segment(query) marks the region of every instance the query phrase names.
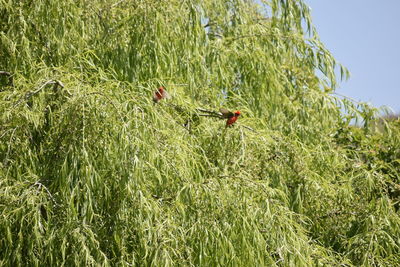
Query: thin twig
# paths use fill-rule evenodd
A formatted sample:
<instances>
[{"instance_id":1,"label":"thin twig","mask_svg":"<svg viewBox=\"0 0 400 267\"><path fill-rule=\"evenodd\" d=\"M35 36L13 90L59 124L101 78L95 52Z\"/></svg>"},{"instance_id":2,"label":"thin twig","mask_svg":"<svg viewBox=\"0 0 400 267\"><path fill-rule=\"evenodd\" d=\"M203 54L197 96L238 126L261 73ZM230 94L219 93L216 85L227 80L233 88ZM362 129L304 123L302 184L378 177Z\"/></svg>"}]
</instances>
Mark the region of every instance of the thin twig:
<instances>
[{"instance_id":1,"label":"thin twig","mask_svg":"<svg viewBox=\"0 0 400 267\"><path fill-rule=\"evenodd\" d=\"M0 75L10 76L13 75L9 72L5 71L0 71Z\"/></svg>"},{"instance_id":2,"label":"thin twig","mask_svg":"<svg viewBox=\"0 0 400 267\"><path fill-rule=\"evenodd\" d=\"M14 108L15 107L20 104L23 100L27 100L33 96L39 93L45 86L50 84L54 84L55 85L54 89L55 88L58 86L60 86L62 88L64 88L64 86L62 82L57 80L50 80L46 82L36 90L34 91L29 92L24 96L26 97L22 97L14 104Z\"/></svg>"},{"instance_id":3,"label":"thin twig","mask_svg":"<svg viewBox=\"0 0 400 267\"><path fill-rule=\"evenodd\" d=\"M346 211L335 209L337 210L333 210L324 215L318 216L317 215L317 219L323 219L329 217L343 215L351 215L355 216L357 214L354 212L350 211Z\"/></svg>"},{"instance_id":4,"label":"thin twig","mask_svg":"<svg viewBox=\"0 0 400 267\"><path fill-rule=\"evenodd\" d=\"M110 8L113 8L125 1L126 0L122 0L118 2L113 4L113 5L110 6Z\"/></svg>"},{"instance_id":5,"label":"thin twig","mask_svg":"<svg viewBox=\"0 0 400 267\"><path fill-rule=\"evenodd\" d=\"M169 84L171 83L168 83L168 86L188 86L188 84L186 83L176 83L178 84L173 83Z\"/></svg>"},{"instance_id":6,"label":"thin twig","mask_svg":"<svg viewBox=\"0 0 400 267\"><path fill-rule=\"evenodd\" d=\"M47 187L38 181L37 181L30 186L38 186L38 189L41 189L43 187L49 196L51 200L52 200L55 205L57 205L57 203L54 198L50 192Z\"/></svg>"},{"instance_id":7,"label":"thin twig","mask_svg":"<svg viewBox=\"0 0 400 267\"><path fill-rule=\"evenodd\" d=\"M209 22L203 26L205 28L210 27L217 24L216 22Z\"/></svg>"},{"instance_id":8,"label":"thin twig","mask_svg":"<svg viewBox=\"0 0 400 267\"><path fill-rule=\"evenodd\" d=\"M206 33L209 35L220 38L223 38L223 35L216 33Z\"/></svg>"},{"instance_id":9,"label":"thin twig","mask_svg":"<svg viewBox=\"0 0 400 267\"><path fill-rule=\"evenodd\" d=\"M3 161L3 165L6 166L9 160L8 158L11 150L11 145L13 144L12 140L14 136L15 132L18 127L14 128L12 133L10 139L8 146L6 155Z\"/></svg>"},{"instance_id":10,"label":"thin twig","mask_svg":"<svg viewBox=\"0 0 400 267\"><path fill-rule=\"evenodd\" d=\"M336 92L333 92L332 94L342 97L358 104L362 104L362 102L356 100L350 97L340 94Z\"/></svg>"},{"instance_id":11,"label":"thin twig","mask_svg":"<svg viewBox=\"0 0 400 267\"><path fill-rule=\"evenodd\" d=\"M243 127L244 127L244 128L256 133L259 133L257 131L248 126L242 125L239 126Z\"/></svg>"}]
</instances>

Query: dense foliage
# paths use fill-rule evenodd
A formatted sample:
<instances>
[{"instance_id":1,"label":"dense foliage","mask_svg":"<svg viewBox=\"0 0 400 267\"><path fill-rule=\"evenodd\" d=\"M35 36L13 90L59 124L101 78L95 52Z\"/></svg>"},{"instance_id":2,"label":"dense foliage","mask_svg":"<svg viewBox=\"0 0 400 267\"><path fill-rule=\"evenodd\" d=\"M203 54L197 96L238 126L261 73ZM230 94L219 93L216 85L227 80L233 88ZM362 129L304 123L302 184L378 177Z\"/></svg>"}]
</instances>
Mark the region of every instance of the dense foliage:
<instances>
[{"instance_id":1,"label":"dense foliage","mask_svg":"<svg viewBox=\"0 0 400 267\"><path fill-rule=\"evenodd\" d=\"M367 105L335 97L336 73L345 79L349 74L322 45L312 25L308 7L300 0L269 0L262 3L242 0L179 1L175 0L122 1L112 0L38 0L34 1L0 0L0 116L0 265L11 266L23 265L52 266L66 265L201 266L286 266L339 265L394 266L400 263L400 219L399 215L400 185L400 127L398 121L374 123L375 110ZM221 106L243 112L235 127L225 128L225 121L199 116L197 108L216 110ZM170 100L152 103L152 92L162 84L173 95ZM355 127L350 124L355 118L363 120L363 127Z\"/></svg>"}]
</instances>

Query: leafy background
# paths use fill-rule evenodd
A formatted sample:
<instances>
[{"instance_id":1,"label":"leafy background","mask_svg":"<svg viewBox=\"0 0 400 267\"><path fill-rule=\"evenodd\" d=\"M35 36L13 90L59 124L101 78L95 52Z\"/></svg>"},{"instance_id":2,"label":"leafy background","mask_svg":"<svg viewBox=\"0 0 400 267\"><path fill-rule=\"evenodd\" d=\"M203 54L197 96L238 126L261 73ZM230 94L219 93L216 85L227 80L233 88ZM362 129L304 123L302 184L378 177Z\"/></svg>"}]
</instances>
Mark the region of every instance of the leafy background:
<instances>
[{"instance_id":1,"label":"leafy background","mask_svg":"<svg viewBox=\"0 0 400 267\"><path fill-rule=\"evenodd\" d=\"M332 96L339 79L348 78L348 71L336 61L319 40L307 7L302 0L265 0L262 6L251 1L236 0L224 1L102 1L44 0L32 1L0 0L0 70L9 72L1 74L0 111L0 263L5 266L28 265L109 265L160 266L185 265L208 266L292 266L337 265L394 266L400 263L399 170L399 122L395 119L376 119L376 108ZM217 110L220 106L241 110L243 114L234 127L225 129L225 122L198 116L197 107ZM151 94L161 84L173 95L171 100L153 104ZM354 126L354 120L361 121L360 126Z\"/></svg>"}]
</instances>

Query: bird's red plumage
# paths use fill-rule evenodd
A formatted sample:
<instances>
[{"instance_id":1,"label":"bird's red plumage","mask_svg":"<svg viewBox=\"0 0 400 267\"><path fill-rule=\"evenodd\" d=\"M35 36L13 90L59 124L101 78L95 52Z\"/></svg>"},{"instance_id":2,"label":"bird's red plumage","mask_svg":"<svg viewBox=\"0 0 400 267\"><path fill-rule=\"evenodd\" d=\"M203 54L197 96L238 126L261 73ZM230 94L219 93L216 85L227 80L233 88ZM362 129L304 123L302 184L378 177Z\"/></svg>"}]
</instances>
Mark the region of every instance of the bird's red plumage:
<instances>
[{"instance_id":1,"label":"bird's red plumage","mask_svg":"<svg viewBox=\"0 0 400 267\"><path fill-rule=\"evenodd\" d=\"M158 88L155 92L153 96L153 101L156 103L162 99L166 98L170 97L169 96L164 87L162 86Z\"/></svg>"},{"instance_id":2,"label":"bird's red plumage","mask_svg":"<svg viewBox=\"0 0 400 267\"><path fill-rule=\"evenodd\" d=\"M235 123L238 118L240 115L240 111L236 111L232 114L234 115L228 118L226 123L226 127L230 126Z\"/></svg>"}]
</instances>

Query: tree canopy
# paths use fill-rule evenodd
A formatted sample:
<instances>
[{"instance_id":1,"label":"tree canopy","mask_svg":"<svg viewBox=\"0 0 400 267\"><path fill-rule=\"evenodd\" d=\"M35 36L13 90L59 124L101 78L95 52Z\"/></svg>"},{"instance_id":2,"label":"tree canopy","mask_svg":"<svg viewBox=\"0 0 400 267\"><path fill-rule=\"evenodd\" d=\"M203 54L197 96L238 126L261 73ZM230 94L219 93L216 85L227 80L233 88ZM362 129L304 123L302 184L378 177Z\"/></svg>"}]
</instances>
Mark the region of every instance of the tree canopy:
<instances>
[{"instance_id":1,"label":"tree canopy","mask_svg":"<svg viewBox=\"0 0 400 267\"><path fill-rule=\"evenodd\" d=\"M382 121L380 128L375 124L376 108L334 95L338 81L349 78L349 71L339 64L321 42L311 20L310 9L302 0L249 1L245 0L149 0L145 1L103 0L38 0L34 1L0 0L0 157L0 264L5 266L30 265L207 266L291 266L336 265L394 266L400 263L400 219L399 214L400 188L400 126L398 120ZM235 124L226 129L224 120L200 116L198 109L217 110L221 107L242 112ZM172 98L153 103L152 95L159 86L165 86ZM362 126L353 126L353 120L361 120Z\"/></svg>"}]
</instances>

